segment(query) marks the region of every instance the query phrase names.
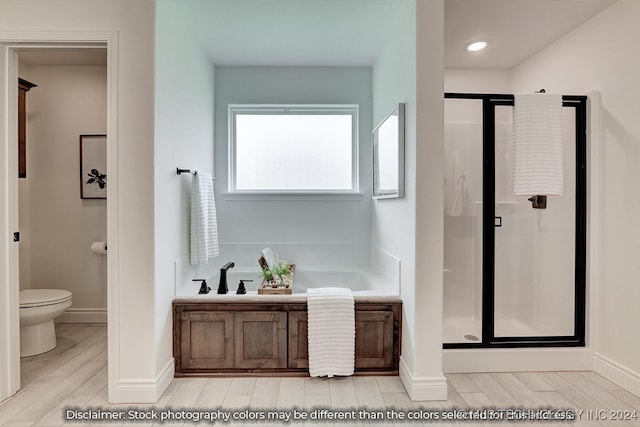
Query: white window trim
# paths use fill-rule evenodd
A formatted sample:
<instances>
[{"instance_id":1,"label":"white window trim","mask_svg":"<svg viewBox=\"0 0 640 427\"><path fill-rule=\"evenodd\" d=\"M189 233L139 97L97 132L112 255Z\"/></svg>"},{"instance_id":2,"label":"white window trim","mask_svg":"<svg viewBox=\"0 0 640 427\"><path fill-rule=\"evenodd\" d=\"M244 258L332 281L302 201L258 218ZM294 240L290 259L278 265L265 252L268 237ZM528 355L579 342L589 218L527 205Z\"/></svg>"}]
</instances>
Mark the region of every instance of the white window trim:
<instances>
[{"instance_id":1,"label":"white window trim","mask_svg":"<svg viewBox=\"0 0 640 427\"><path fill-rule=\"evenodd\" d=\"M276 196L292 197L297 196L337 196L341 198L345 196L361 196L359 188L359 108L357 104L229 104L228 109L228 193L225 194L225 198L235 198L249 200L253 199L260 200ZM352 137L351 189L347 190L260 190L237 190L236 185L236 178L235 163L236 159L235 136L235 114L240 113L260 113L265 114L272 113L277 114L286 113L290 111L296 114L306 113L310 114L325 113L347 113L353 116Z\"/></svg>"}]
</instances>

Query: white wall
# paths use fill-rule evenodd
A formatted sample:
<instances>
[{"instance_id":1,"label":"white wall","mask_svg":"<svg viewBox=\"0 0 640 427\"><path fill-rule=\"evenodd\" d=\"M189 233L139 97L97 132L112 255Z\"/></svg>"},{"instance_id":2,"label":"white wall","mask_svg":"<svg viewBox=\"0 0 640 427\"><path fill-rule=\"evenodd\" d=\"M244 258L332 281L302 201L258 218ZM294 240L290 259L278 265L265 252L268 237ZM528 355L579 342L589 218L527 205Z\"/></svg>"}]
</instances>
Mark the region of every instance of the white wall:
<instances>
[{"instance_id":1,"label":"white wall","mask_svg":"<svg viewBox=\"0 0 640 427\"><path fill-rule=\"evenodd\" d=\"M17 33L46 32L46 36L60 39L73 38L73 32L107 32L118 35L112 47L117 46L117 56L111 56L110 70L112 82L117 81L117 86L110 87L109 97L117 98L117 102L109 112L108 124L113 142L117 140L117 150L111 150L111 170L116 171L117 198L111 199L108 210L110 256L109 261L109 301L109 360L110 400L118 402L155 401L163 390L162 375L156 368L156 350L154 304L149 303L155 293L154 246L154 145L153 141L154 87L154 0L62 0L53 2L45 0L3 0L0 4L0 27L3 33L15 38Z\"/></svg>"},{"instance_id":2,"label":"white wall","mask_svg":"<svg viewBox=\"0 0 640 427\"><path fill-rule=\"evenodd\" d=\"M264 242L270 244L279 242L350 243L368 244L370 239L371 173L371 68L364 67L217 67L216 71L215 134L217 210L220 240L226 243L251 242ZM228 104L359 104L359 178L362 197L294 197L265 200L240 200L220 195L228 191Z\"/></svg>"},{"instance_id":3,"label":"white wall","mask_svg":"<svg viewBox=\"0 0 640 427\"><path fill-rule=\"evenodd\" d=\"M444 70L444 86L445 92L476 93L511 93L512 89L511 84L511 71L499 69L453 69L449 68Z\"/></svg>"},{"instance_id":4,"label":"white wall","mask_svg":"<svg viewBox=\"0 0 640 427\"><path fill-rule=\"evenodd\" d=\"M189 196L192 176L187 174L178 176L175 171L177 167L213 173L214 85L214 66L194 41L189 31L189 23L183 20L179 2L158 1L156 13L156 63L155 102L156 106L155 147L155 233L159 237L155 255L156 286L155 305L156 327L156 369L161 370L172 357L172 333L171 302L175 294L175 281L174 260L189 257ZM198 276L188 263L182 263L189 270L185 273L192 278Z\"/></svg>"},{"instance_id":5,"label":"white wall","mask_svg":"<svg viewBox=\"0 0 640 427\"><path fill-rule=\"evenodd\" d=\"M89 248L93 241L106 241L106 199L81 199L79 187L79 134L105 134L107 115L106 66L21 66L21 74L38 86L27 93L27 178L20 181L20 217L20 229L22 237L20 244L20 288L56 288L70 290L73 294L72 312L93 312L98 315L87 320L106 319L106 257L90 253Z\"/></svg>"},{"instance_id":6,"label":"white wall","mask_svg":"<svg viewBox=\"0 0 640 427\"><path fill-rule=\"evenodd\" d=\"M446 380L442 374L441 346L442 304L443 229L442 212L442 122L443 23L444 1L416 2L400 2L395 22L390 19L389 24L394 26L389 40L373 69L373 122L377 123L400 102L406 102L405 143L405 160L406 188L404 199L374 200L372 212L372 244L391 253L401 259L401 293L403 300L403 326L401 368L401 379L413 400L446 399Z\"/></svg>"},{"instance_id":7,"label":"white wall","mask_svg":"<svg viewBox=\"0 0 640 427\"><path fill-rule=\"evenodd\" d=\"M589 238L592 245L590 262L593 270L590 285L596 287L595 301L591 301L590 312L595 318L595 332L592 341L596 354L596 370L640 395L640 337L637 326L640 322L640 312L637 306L640 296L638 281L640 274L640 220L638 214L640 207L637 185L640 180L640 105L637 100L640 89L640 59L637 54L637 42L640 38L640 2L633 0L620 0L564 37L513 69L513 91L532 91L543 87L549 92L585 94L593 90L600 92L602 103L600 108L593 103L591 120L601 122L600 132L590 136L591 204L589 215L592 233Z\"/></svg>"}]
</instances>

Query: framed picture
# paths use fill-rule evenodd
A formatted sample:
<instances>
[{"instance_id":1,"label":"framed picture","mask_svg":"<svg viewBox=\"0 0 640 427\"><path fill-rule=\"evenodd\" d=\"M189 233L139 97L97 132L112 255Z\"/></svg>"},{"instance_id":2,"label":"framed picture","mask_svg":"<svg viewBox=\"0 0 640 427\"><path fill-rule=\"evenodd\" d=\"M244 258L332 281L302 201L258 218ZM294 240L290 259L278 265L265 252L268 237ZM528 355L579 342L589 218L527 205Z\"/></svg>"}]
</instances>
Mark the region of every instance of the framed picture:
<instances>
[{"instance_id":1,"label":"framed picture","mask_svg":"<svg viewBox=\"0 0 640 427\"><path fill-rule=\"evenodd\" d=\"M107 197L107 139L106 135L95 135L80 135L80 187L82 199L106 199Z\"/></svg>"}]
</instances>

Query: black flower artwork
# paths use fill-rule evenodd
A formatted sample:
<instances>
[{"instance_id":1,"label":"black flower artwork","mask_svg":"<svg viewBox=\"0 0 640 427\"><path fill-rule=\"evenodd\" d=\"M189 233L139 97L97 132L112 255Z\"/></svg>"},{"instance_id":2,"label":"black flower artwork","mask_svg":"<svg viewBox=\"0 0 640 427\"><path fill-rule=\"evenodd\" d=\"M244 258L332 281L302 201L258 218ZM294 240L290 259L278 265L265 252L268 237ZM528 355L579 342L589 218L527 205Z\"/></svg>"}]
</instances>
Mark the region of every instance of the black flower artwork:
<instances>
[{"instance_id":1,"label":"black flower artwork","mask_svg":"<svg viewBox=\"0 0 640 427\"><path fill-rule=\"evenodd\" d=\"M106 181L107 176L106 174L102 174L96 169L91 169L91 173L86 174L91 178L87 180L86 184L91 184L95 183L100 187L98 188L103 189L107 186Z\"/></svg>"}]
</instances>

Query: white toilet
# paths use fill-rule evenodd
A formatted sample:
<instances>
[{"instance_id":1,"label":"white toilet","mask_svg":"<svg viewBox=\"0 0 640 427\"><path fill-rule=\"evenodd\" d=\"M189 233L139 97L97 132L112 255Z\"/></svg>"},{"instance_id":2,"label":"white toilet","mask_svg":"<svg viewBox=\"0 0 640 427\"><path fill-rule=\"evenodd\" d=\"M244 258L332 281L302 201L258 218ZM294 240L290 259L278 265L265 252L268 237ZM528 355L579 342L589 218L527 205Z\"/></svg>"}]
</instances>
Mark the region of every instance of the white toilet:
<instances>
[{"instance_id":1,"label":"white toilet","mask_svg":"<svg viewBox=\"0 0 640 427\"><path fill-rule=\"evenodd\" d=\"M20 310L20 357L31 356L46 352L56 347L57 343L54 324L53 320L62 314L72 303L72 295L70 291L55 289L28 289L19 292Z\"/></svg>"}]
</instances>

